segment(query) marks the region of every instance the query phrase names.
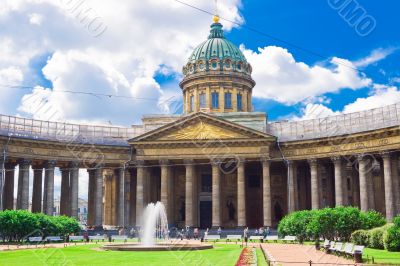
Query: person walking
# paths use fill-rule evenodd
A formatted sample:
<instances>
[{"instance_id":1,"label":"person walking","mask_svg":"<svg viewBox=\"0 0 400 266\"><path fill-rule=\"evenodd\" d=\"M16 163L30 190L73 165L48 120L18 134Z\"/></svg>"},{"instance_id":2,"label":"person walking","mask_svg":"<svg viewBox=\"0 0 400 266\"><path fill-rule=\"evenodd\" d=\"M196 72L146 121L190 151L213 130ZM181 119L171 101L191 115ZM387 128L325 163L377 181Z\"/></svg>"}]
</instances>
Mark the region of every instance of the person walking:
<instances>
[{"instance_id":1,"label":"person walking","mask_svg":"<svg viewBox=\"0 0 400 266\"><path fill-rule=\"evenodd\" d=\"M221 236L222 230L220 226L217 231L217 233L220 237L221 239Z\"/></svg>"},{"instance_id":2,"label":"person walking","mask_svg":"<svg viewBox=\"0 0 400 266\"><path fill-rule=\"evenodd\" d=\"M248 227L246 227L243 232L243 235L246 245L247 248L248 238Z\"/></svg>"},{"instance_id":3,"label":"person walking","mask_svg":"<svg viewBox=\"0 0 400 266\"><path fill-rule=\"evenodd\" d=\"M194 228L194 233L193 231L194 236L194 240L198 240L199 236L199 230L196 226L196 228Z\"/></svg>"}]
</instances>

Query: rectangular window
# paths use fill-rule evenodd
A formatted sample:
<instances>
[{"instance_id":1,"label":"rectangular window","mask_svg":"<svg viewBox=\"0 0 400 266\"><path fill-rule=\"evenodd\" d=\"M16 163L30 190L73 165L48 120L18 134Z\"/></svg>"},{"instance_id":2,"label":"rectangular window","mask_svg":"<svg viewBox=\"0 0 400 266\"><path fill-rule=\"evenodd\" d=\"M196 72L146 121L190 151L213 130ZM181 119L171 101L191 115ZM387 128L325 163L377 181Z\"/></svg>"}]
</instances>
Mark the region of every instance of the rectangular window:
<instances>
[{"instance_id":1,"label":"rectangular window","mask_svg":"<svg viewBox=\"0 0 400 266\"><path fill-rule=\"evenodd\" d=\"M219 108L219 94L217 92L213 92L212 95L212 108L217 109Z\"/></svg>"},{"instance_id":2,"label":"rectangular window","mask_svg":"<svg viewBox=\"0 0 400 266\"><path fill-rule=\"evenodd\" d=\"M232 108L232 100L231 93L225 93L225 108L229 109Z\"/></svg>"},{"instance_id":3,"label":"rectangular window","mask_svg":"<svg viewBox=\"0 0 400 266\"><path fill-rule=\"evenodd\" d=\"M200 108L206 108L206 94L202 93L200 95Z\"/></svg>"},{"instance_id":4,"label":"rectangular window","mask_svg":"<svg viewBox=\"0 0 400 266\"><path fill-rule=\"evenodd\" d=\"M192 96L194 95L190 96L190 111L193 112L194 108L194 96Z\"/></svg>"},{"instance_id":5,"label":"rectangular window","mask_svg":"<svg viewBox=\"0 0 400 266\"><path fill-rule=\"evenodd\" d=\"M242 107L242 96L241 94L237 94L237 107L238 111L242 111L243 110Z\"/></svg>"}]
</instances>

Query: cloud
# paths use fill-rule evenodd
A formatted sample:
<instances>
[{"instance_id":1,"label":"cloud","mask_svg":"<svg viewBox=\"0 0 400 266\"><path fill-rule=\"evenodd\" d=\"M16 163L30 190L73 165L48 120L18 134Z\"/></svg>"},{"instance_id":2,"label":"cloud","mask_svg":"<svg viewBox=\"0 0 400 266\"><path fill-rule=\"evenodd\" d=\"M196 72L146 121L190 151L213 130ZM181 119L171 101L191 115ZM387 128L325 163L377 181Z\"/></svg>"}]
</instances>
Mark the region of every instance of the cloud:
<instances>
[{"instance_id":1,"label":"cloud","mask_svg":"<svg viewBox=\"0 0 400 266\"><path fill-rule=\"evenodd\" d=\"M369 86L371 84L371 80L360 74L354 68L353 64L347 60L334 57L331 59L329 68L318 65L310 66L302 62L297 62L291 53L287 50L281 47L271 46L260 48L256 52L246 49L242 44L241 48L253 68L253 78L257 84L252 95L255 97L272 99L285 104L294 104L302 101L307 98L312 98L317 97L329 92L337 92L344 88L349 88L354 90Z\"/></svg>"},{"instance_id":2,"label":"cloud","mask_svg":"<svg viewBox=\"0 0 400 266\"><path fill-rule=\"evenodd\" d=\"M164 88L154 78L161 73L180 77L181 69L194 47L207 38L212 17L174 1L166 1L158 0L142 1L120 0L116 6L115 1L100 1L90 0L83 1L18 0L2 0L0 4L0 69L11 65L21 69L25 81L37 80L29 77L32 73L30 62L41 55L50 54L50 59L44 63L43 73L53 86L49 88L38 88L26 96L42 93L42 97L60 108L66 121L105 123L110 120L113 124L130 125L146 113L160 113L169 109L158 105L164 98ZM239 13L240 0L227 0L220 4L220 15L239 24L244 20ZM155 98L151 101L138 99L108 98L60 93L66 91L81 91L132 96L139 98ZM185 2L207 10L213 10L213 2L206 0L197 1L189 0ZM29 111L23 100L18 109L22 116L44 117L43 115ZM224 21L224 28L228 30L238 25ZM18 106L14 104L7 109L7 113L14 113ZM177 80L172 94L181 94ZM95 35L96 25L105 30L101 34ZM21 101L23 94L9 99L14 102ZM43 84L28 84L34 86Z\"/></svg>"},{"instance_id":3,"label":"cloud","mask_svg":"<svg viewBox=\"0 0 400 266\"><path fill-rule=\"evenodd\" d=\"M366 57L365 57L353 62L353 64L357 67L365 67L378 62L384 59L395 52L400 48L397 47L393 47L389 48L379 48L374 50Z\"/></svg>"}]
</instances>

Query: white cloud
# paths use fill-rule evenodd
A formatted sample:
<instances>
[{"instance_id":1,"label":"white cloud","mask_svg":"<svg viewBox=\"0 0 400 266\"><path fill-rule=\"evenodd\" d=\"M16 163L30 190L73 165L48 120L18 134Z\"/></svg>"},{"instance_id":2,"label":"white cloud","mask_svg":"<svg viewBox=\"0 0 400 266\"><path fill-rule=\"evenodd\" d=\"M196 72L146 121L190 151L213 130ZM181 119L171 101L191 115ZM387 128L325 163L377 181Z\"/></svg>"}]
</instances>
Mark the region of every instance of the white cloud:
<instances>
[{"instance_id":1,"label":"white cloud","mask_svg":"<svg viewBox=\"0 0 400 266\"><path fill-rule=\"evenodd\" d=\"M302 62L296 62L292 54L280 47L270 46L263 48L259 48L257 53L240 46L246 57L253 67L253 78L257 83L252 96L263 98L269 98L285 104L293 104L303 101L307 98L312 98L317 97L329 92L336 92L344 88L357 89L369 86L371 80L359 74L350 61L338 58L332 58L331 63L332 67L330 68L317 65L310 66Z\"/></svg>"},{"instance_id":2,"label":"white cloud","mask_svg":"<svg viewBox=\"0 0 400 266\"><path fill-rule=\"evenodd\" d=\"M50 93L43 88L37 88L36 93L42 92L44 98L60 108L65 119L69 121L86 121L104 123L111 120L115 124L129 124L140 119L143 113L158 113L166 110L165 106L159 106L159 102L163 99L164 91L154 79L159 72L175 75L179 78L182 67L193 48L207 37L212 20L210 16L173 1L158 0L142 1L120 0L117 5L112 0L104 1L87 0L75 9L70 6L82 1L22 0L2 0L0 5L0 69L12 65L21 69L23 74L32 74L30 63L33 58L47 54L52 55L43 70L45 77L53 83L55 93ZM244 21L239 12L240 0L228 0L220 3L220 15L228 19L240 23ZM146 100L97 98L93 96L58 93L65 90L72 91L90 91L99 93L124 95L145 98L156 98L152 101ZM189 0L185 2L207 10L213 10L213 2L206 0ZM20 104L19 110L24 117L29 114L37 118L44 115L30 112L25 101ZM106 30L97 37L94 33L94 26L101 22ZM223 21L225 29L231 29L234 24ZM173 94L181 93L176 81ZM15 113L17 106L12 106L6 112ZM23 95L16 95L13 101L20 101ZM96 23L89 24L97 16ZM26 77L28 81L37 79Z\"/></svg>"},{"instance_id":3,"label":"white cloud","mask_svg":"<svg viewBox=\"0 0 400 266\"><path fill-rule=\"evenodd\" d=\"M379 48L374 50L366 57L353 62L353 64L357 67L365 67L378 62L384 59L388 56L392 54L400 48L396 48L392 47L390 48Z\"/></svg>"}]
</instances>

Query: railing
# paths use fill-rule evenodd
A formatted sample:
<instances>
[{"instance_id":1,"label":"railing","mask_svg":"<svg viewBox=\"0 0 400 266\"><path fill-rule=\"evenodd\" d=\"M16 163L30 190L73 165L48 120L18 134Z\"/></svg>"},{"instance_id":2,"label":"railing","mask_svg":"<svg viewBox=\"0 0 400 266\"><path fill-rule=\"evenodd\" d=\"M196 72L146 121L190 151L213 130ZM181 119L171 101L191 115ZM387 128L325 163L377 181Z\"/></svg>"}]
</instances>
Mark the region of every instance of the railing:
<instances>
[{"instance_id":1,"label":"railing","mask_svg":"<svg viewBox=\"0 0 400 266\"><path fill-rule=\"evenodd\" d=\"M130 128L87 125L83 125L66 123L54 122L22 118L10 116L0 115L0 135L4 135L24 138L63 141L76 141L85 143L102 144L110 144L127 145L126 140L137 136L143 133L143 128L139 126Z\"/></svg>"},{"instance_id":2,"label":"railing","mask_svg":"<svg viewBox=\"0 0 400 266\"><path fill-rule=\"evenodd\" d=\"M372 130L395 126L400 126L400 103L383 107L359 112L340 115L317 119L289 122L285 121L268 123L267 128L267 132L278 137L278 141L302 140L343 135ZM0 115L0 135L19 137L24 138L63 141L86 143L112 145L127 145L127 140L145 133L144 126L124 127L117 127L86 125L45 121L2 115Z\"/></svg>"},{"instance_id":3,"label":"railing","mask_svg":"<svg viewBox=\"0 0 400 266\"><path fill-rule=\"evenodd\" d=\"M359 112L333 116L317 119L288 122L273 122L268 124L267 132L275 136L277 136L280 141L285 141L309 139L328 137L337 136L355 133L400 125L400 103L397 103L383 107Z\"/></svg>"}]
</instances>

